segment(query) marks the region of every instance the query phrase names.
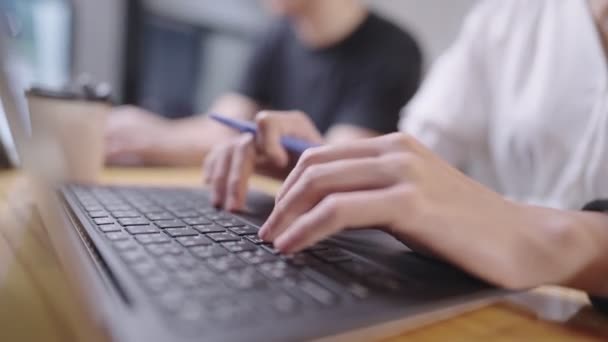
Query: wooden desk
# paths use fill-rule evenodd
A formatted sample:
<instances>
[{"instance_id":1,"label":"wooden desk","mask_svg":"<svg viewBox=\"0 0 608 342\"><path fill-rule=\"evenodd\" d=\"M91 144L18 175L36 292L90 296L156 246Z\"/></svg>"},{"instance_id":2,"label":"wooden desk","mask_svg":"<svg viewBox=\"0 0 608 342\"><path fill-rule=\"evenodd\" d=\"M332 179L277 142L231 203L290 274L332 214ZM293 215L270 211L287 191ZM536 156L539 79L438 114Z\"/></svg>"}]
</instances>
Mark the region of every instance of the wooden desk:
<instances>
[{"instance_id":1,"label":"wooden desk","mask_svg":"<svg viewBox=\"0 0 608 342\"><path fill-rule=\"evenodd\" d=\"M0 171L0 341L91 341L93 326L83 319L84 310L70 293L65 275L60 267L38 216L29 198L27 179L15 172ZM410 331L388 340L395 341L564 341L608 341L608 317L601 316L590 308L584 294L577 291L554 287L548 287L507 298L497 303L459 316ZM199 170L135 169L115 169L106 171L103 176L103 182L116 184L197 185L200 181ZM278 183L259 178L252 181L252 186L268 193L276 191Z\"/></svg>"}]
</instances>

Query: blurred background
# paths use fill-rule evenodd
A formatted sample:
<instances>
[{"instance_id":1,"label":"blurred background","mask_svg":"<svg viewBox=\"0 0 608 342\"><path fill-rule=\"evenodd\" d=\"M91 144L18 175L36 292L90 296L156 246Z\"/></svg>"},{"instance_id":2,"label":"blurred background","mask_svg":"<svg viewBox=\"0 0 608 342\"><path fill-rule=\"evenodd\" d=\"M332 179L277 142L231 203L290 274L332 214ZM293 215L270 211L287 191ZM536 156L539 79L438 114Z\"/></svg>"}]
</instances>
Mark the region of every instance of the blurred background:
<instances>
[{"instance_id":1,"label":"blurred background","mask_svg":"<svg viewBox=\"0 0 608 342\"><path fill-rule=\"evenodd\" d=\"M17 38L20 65L16 66L23 83L35 83L47 86L61 86L74 76L85 73L97 81L106 81L112 85L115 95L120 102L136 104L170 117L176 117L205 109L216 96L232 86L238 78L251 50L255 36L263 31L270 20L257 1L253 0L58 0L0 0L1 9L14 14L10 23ZM414 33L423 47L427 66L446 48L457 33L463 16L475 0L368 0L367 2L381 14Z\"/></svg>"},{"instance_id":2,"label":"blurred background","mask_svg":"<svg viewBox=\"0 0 608 342\"><path fill-rule=\"evenodd\" d=\"M0 10L7 15L9 28L14 37L13 41L16 58L12 58L10 66L25 89L33 84L48 87L61 87L80 75L87 74L95 82L106 82L111 85L115 99L121 104L134 104L169 118L178 118L205 110L218 95L233 87L239 79L254 45L256 36L264 32L271 20L258 0L0 0ZM376 11L413 34L423 48L426 68L447 47L458 32L463 17L475 0L366 0ZM10 150L11 143L3 115L0 115L0 142Z\"/></svg>"}]
</instances>

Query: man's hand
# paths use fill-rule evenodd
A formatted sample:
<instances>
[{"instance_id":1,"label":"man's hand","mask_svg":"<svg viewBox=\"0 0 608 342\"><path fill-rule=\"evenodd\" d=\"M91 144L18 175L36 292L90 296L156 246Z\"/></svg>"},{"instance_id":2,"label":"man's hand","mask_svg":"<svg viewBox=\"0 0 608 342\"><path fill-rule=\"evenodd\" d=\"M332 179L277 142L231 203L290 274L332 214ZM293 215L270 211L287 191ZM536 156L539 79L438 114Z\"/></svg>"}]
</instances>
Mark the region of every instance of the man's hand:
<instances>
[{"instance_id":1,"label":"man's hand","mask_svg":"<svg viewBox=\"0 0 608 342\"><path fill-rule=\"evenodd\" d=\"M168 143L165 138L171 134L169 129L171 125L169 121L159 116L134 106L123 106L115 109L109 116L105 132L106 150L106 161L111 164L161 164L163 158L159 155Z\"/></svg>"},{"instance_id":2,"label":"man's hand","mask_svg":"<svg viewBox=\"0 0 608 342\"><path fill-rule=\"evenodd\" d=\"M322 139L320 134L307 116L299 112L276 112L266 111L258 114L255 119L258 130L257 137L247 133L228 143L216 147L208 155L203 166L206 183L211 185L214 204L233 211L243 209L245 203L248 181L251 175L256 171L271 176L281 178L287 175L293 165L293 159L280 143L281 136L289 136L299 138L315 143L320 143Z\"/></svg>"},{"instance_id":3,"label":"man's hand","mask_svg":"<svg viewBox=\"0 0 608 342\"><path fill-rule=\"evenodd\" d=\"M285 253L295 253L347 228L384 227L390 233L413 248L420 247L492 283L511 288L522 288L548 283L563 283L579 271L591 257L588 236L568 229L572 215L566 212L522 205L509 201L470 179L449 165L408 135L398 133L377 138L353 142L348 144L319 147L306 151L286 180L277 197L274 211L260 231L260 238L273 242L276 248Z\"/></svg>"}]
</instances>

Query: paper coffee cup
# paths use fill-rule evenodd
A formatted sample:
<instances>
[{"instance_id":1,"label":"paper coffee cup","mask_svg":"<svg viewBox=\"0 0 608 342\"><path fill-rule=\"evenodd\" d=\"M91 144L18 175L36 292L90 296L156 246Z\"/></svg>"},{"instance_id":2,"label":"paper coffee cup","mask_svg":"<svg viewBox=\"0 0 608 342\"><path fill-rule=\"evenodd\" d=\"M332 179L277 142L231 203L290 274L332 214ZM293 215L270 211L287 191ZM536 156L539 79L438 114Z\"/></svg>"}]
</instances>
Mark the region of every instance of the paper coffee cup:
<instances>
[{"instance_id":1,"label":"paper coffee cup","mask_svg":"<svg viewBox=\"0 0 608 342\"><path fill-rule=\"evenodd\" d=\"M86 99L63 93L53 93L37 91L27 91L26 96L30 114L31 130L31 144L28 157L29 169L34 171L37 176L51 181L81 183L93 183L97 181L104 164L104 130L106 117L111 109L111 104L106 101Z\"/></svg>"}]
</instances>

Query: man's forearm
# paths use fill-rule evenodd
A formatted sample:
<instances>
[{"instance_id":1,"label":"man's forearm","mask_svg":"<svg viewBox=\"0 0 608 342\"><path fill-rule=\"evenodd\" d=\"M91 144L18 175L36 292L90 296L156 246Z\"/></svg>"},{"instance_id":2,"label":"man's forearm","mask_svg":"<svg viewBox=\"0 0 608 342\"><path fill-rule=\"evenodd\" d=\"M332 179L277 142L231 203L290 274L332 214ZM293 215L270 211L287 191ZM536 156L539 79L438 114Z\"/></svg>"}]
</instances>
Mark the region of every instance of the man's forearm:
<instances>
[{"instance_id":1,"label":"man's forearm","mask_svg":"<svg viewBox=\"0 0 608 342\"><path fill-rule=\"evenodd\" d=\"M178 120L172 124L171 132L172 137L170 141L165 143L162 148L166 164L181 166L200 166L202 161L207 153L215 144L232 137L234 133L226 130L220 127L214 127L207 118L201 115L195 117Z\"/></svg>"},{"instance_id":2,"label":"man's forearm","mask_svg":"<svg viewBox=\"0 0 608 342\"><path fill-rule=\"evenodd\" d=\"M169 130L170 138L162 144L161 149L158 154L162 160L161 163L169 165L186 166L199 166L212 147L237 135L234 131L210 120L203 114L187 118L173 121ZM236 94L226 94L217 99L210 108L209 111L236 118L249 120L254 117L259 107L254 101L246 97Z\"/></svg>"}]
</instances>

